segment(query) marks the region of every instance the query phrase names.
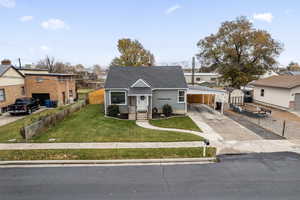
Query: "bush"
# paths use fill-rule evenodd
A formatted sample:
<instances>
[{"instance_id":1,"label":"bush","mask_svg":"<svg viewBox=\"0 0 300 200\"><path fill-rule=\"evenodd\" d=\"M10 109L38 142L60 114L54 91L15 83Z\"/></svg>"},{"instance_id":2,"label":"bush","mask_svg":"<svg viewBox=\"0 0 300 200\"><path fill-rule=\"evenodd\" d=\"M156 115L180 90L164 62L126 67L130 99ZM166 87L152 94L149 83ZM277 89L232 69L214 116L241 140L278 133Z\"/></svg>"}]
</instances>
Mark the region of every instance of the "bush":
<instances>
[{"instance_id":1,"label":"bush","mask_svg":"<svg viewBox=\"0 0 300 200\"><path fill-rule=\"evenodd\" d=\"M110 105L109 107L108 105L107 111L107 115L113 117L117 117L120 112L119 110L119 106L115 105Z\"/></svg>"},{"instance_id":2,"label":"bush","mask_svg":"<svg viewBox=\"0 0 300 200\"><path fill-rule=\"evenodd\" d=\"M163 114L167 117L171 116L173 112L172 107L170 105L166 104L163 106Z\"/></svg>"}]
</instances>

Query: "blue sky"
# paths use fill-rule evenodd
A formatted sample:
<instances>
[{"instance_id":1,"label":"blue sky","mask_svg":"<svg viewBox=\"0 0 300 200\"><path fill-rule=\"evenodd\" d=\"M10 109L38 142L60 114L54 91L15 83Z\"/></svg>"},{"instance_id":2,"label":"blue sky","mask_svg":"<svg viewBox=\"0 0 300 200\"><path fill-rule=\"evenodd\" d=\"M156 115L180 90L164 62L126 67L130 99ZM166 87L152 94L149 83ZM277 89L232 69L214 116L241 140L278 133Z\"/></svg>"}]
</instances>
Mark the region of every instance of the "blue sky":
<instances>
[{"instance_id":1,"label":"blue sky","mask_svg":"<svg viewBox=\"0 0 300 200\"><path fill-rule=\"evenodd\" d=\"M94 64L108 65L113 58L119 54L116 47L118 38L130 38L137 39L155 55L157 63L189 61L197 52L196 43L202 38L216 32L222 21L230 20L242 15L249 17L253 22L255 27L269 31L274 38L284 43L285 50L279 58L281 64L286 66L291 60L300 62L300 11L300 1L294 0L277 1L271 0L225 0L139 0L39 0L0 0L0 25L1 29L0 40L0 59L8 58L16 63L19 56L24 64L35 62L46 55L54 56L58 60L75 64L80 63L90 66Z\"/></svg>"}]
</instances>

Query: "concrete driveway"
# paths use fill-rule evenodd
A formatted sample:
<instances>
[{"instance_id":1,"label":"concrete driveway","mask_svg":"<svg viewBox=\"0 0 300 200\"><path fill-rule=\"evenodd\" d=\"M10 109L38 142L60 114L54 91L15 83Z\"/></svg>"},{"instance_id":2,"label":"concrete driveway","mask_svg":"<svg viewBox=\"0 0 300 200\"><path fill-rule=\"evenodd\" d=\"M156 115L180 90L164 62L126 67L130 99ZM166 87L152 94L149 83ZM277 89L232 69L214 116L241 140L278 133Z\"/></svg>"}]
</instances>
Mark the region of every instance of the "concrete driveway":
<instances>
[{"instance_id":1,"label":"concrete driveway","mask_svg":"<svg viewBox=\"0 0 300 200\"><path fill-rule=\"evenodd\" d=\"M29 115L22 115L12 116L8 113L5 113L1 115L0 118L0 126L4 126L5 125L13 122L23 118ZM37 113L45 110L49 108L41 107L43 108L41 108L38 110L33 113Z\"/></svg>"},{"instance_id":2,"label":"concrete driveway","mask_svg":"<svg viewBox=\"0 0 300 200\"><path fill-rule=\"evenodd\" d=\"M255 133L248 129L231 119L223 115L218 112L213 110L205 105L199 104L191 104L193 105L189 105L189 115L196 116L210 127L226 141L230 141L233 140L238 141L253 140L257 140L262 139L261 137L255 134Z\"/></svg>"}]
</instances>

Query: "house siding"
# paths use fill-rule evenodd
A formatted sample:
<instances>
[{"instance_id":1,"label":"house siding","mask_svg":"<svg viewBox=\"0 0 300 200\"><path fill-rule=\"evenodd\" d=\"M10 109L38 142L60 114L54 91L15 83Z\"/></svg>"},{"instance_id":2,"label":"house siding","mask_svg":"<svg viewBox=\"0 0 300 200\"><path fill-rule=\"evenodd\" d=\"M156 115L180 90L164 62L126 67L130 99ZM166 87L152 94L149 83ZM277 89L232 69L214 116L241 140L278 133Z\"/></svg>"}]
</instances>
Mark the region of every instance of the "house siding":
<instances>
[{"instance_id":1,"label":"house siding","mask_svg":"<svg viewBox=\"0 0 300 200\"><path fill-rule=\"evenodd\" d=\"M257 86L254 89L254 101L260 103L261 103L272 106L276 106L281 108L288 109L290 105L291 95L291 89L277 88ZM262 98L261 93L261 89L264 89L264 95Z\"/></svg>"},{"instance_id":2,"label":"house siding","mask_svg":"<svg viewBox=\"0 0 300 200\"><path fill-rule=\"evenodd\" d=\"M67 77L61 77L61 78L54 76L40 76L26 75L25 80L26 96L28 97L32 97L32 94L47 93L50 95L50 99L54 101L58 101L58 105L63 105L63 92L65 93L66 103L71 103L74 98L75 100L76 96L76 90L75 81L73 78ZM70 97L70 90L74 91L73 92L73 97ZM42 81L37 81L40 80Z\"/></svg>"},{"instance_id":3,"label":"house siding","mask_svg":"<svg viewBox=\"0 0 300 200\"><path fill-rule=\"evenodd\" d=\"M178 103L178 92L179 90L175 89L177 90L154 90L152 96L152 108L156 107L161 114L163 105L168 104L172 106L173 112L173 113L178 114L185 114L186 112L186 103Z\"/></svg>"}]
</instances>

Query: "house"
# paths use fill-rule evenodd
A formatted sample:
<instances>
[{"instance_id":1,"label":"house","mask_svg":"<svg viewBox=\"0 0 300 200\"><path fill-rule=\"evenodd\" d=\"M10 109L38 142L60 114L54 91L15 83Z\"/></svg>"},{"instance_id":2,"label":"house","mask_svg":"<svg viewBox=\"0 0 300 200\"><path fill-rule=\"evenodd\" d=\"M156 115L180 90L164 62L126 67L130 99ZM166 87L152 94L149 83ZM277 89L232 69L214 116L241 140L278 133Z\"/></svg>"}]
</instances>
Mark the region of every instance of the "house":
<instances>
[{"instance_id":1,"label":"house","mask_svg":"<svg viewBox=\"0 0 300 200\"><path fill-rule=\"evenodd\" d=\"M187 114L187 104L186 97L188 88L181 66L160 66L138 67L116 67L112 66L109 70L105 84L105 113L107 113L107 109L109 105L118 105L121 113L128 114L128 118L132 120L139 119L152 119L152 109L162 114L162 109L165 104L172 105L173 113L178 114Z\"/></svg>"},{"instance_id":2,"label":"house","mask_svg":"<svg viewBox=\"0 0 300 200\"><path fill-rule=\"evenodd\" d=\"M254 102L286 110L288 109L293 110L300 110L300 75L296 75L292 76L288 75L281 75L279 76L273 76L268 78L255 81L252 85L254 86L254 92L253 96Z\"/></svg>"},{"instance_id":3,"label":"house","mask_svg":"<svg viewBox=\"0 0 300 200\"><path fill-rule=\"evenodd\" d=\"M17 69L12 66L10 61L6 60L5 60L1 62L0 69L0 113L5 112L7 108L7 106L14 103L17 98L25 97L24 79L24 75L20 73Z\"/></svg>"},{"instance_id":4,"label":"house","mask_svg":"<svg viewBox=\"0 0 300 200\"><path fill-rule=\"evenodd\" d=\"M76 91L75 78L73 74L50 73L46 72L47 73L25 73L25 80L26 96L35 98L40 100L41 105L44 105L45 100L57 101L58 105L62 105L66 104L71 103L77 98Z\"/></svg>"},{"instance_id":5,"label":"house","mask_svg":"<svg viewBox=\"0 0 300 200\"><path fill-rule=\"evenodd\" d=\"M47 73L47 74L49 73L48 69L44 69L30 68L18 68L17 70L23 74L25 77L25 74L36 74L43 73L43 74Z\"/></svg>"},{"instance_id":6,"label":"house","mask_svg":"<svg viewBox=\"0 0 300 200\"><path fill-rule=\"evenodd\" d=\"M217 73L194 73L194 83L199 84L206 82L209 83L213 83L217 85L219 84L219 79L221 75ZM188 72L184 73L185 78L187 83L190 84L192 83L192 77L193 77L192 73Z\"/></svg>"}]
</instances>

